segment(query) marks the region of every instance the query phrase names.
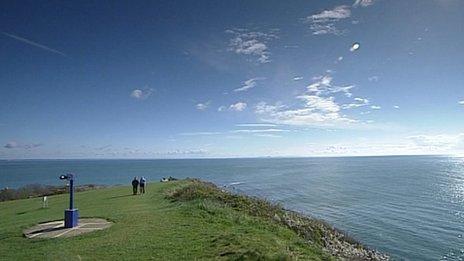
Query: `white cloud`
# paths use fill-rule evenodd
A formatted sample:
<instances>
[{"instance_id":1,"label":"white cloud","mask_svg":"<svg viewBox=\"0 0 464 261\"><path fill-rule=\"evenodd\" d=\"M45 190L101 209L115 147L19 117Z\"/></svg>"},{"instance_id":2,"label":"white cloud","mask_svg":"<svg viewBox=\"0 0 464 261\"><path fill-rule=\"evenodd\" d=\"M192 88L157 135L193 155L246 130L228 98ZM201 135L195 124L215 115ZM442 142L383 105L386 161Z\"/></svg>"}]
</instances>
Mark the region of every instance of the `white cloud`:
<instances>
[{"instance_id":1,"label":"white cloud","mask_svg":"<svg viewBox=\"0 0 464 261\"><path fill-rule=\"evenodd\" d=\"M247 108L247 104L243 102L238 102L229 106L229 110L236 111L242 111L246 109Z\"/></svg>"},{"instance_id":2,"label":"white cloud","mask_svg":"<svg viewBox=\"0 0 464 261\"><path fill-rule=\"evenodd\" d=\"M463 105L464 105L464 100L462 100L458 102L458 104Z\"/></svg>"},{"instance_id":3,"label":"white cloud","mask_svg":"<svg viewBox=\"0 0 464 261\"><path fill-rule=\"evenodd\" d=\"M270 129L246 129L234 130L230 132L237 133L267 133L284 132L289 132L289 130L281 129L277 129L274 128Z\"/></svg>"},{"instance_id":4,"label":"white cloud","mask_svg":"<svg viewBox=\"0 0 464 261\"><path fill-rule=\"evenodd\" d=\"M328 75L324 75L326 76L317 76L312 79L316 81L309 85L307 87L308 92L316 94L316 95L327 94L342 92L348 97L352 97L352 93L349 91L356 86L352 85L344 86L336 86L332 84L332 80L333 80L332 76Z\"/></svg>"},{"instance_id":5,"label":"white cloud","mask_svg":"<svg viewBox=\"0 0 464 261\"><path fill-rule=\"evenodd\" d=\"M361 7L366 7L374 4L375 0L355 0L354 4L353 5L354 7L363 6Z\"/></svg>"},{"instance_id":6,"label":"white cloud","mask_svg":"<svg viewBox=\"0 0 464 261\"><path fill-rule=\"evenodd\" d=\"M373 105L369 108L376 110L380 110L381 108L381 106Z\"/></svg>"},{"instance_id":7,"label":"white cloud","mask_svg":"<svg viewBox=\"0 0 464 261\"><path fill-rule=\"evenodd\" d=\"M199 110L203 111L209 108L209 106L211 102L212 101L206 101L208 102L200 103L196 104L195 107Z\"/></svg>"},{"instance_id":8,"label":"white cloud","mask_svg":"<svg viewBox=\"0 0 464 261\"><path fill-rule=\"evenodd\" d=\"M331 10L325 10L317 14L312 15L306 18L314 22L320 23L324 22L333 21L337 21L341 19L349 18L351 15L351 11L349 7L349 6L344 5L340 5Z\"/></svg>"},{"instance_id":9,"label":"white cloud","mask_svg":"<svg viewBox=\"0 0 464 261\"><path fill-rule=\"evenodd\" d=\"M464 132L459 134L451 135L450 134L428 135L419 135L407 137L411 140L418 146L428 147L434 149L464 149Z\"/></svg>"},{"instance_id":10,"label":"white cloud","mask_svg":"<svg viewBox=\"0 0 464 261\"><path fill-rule=\"evenodd\" d=\"M305 107L300 108L290 109L283 105L278 104L272 105L262 102L257 105L255 111L262 119L264 121L280 124L303 126L335 126L340 127L344 125L356 122L356 121L340 114L339 111L339 107L333 100L333 98L324 98L316 96L312 97L305 97L301 96L300 99L306 99Z\"/></svg>"},{"instance_id":11,"label":"white cloud","mask_svg":"<svg viewBox=\"0 0 464 261\"><path fill-rule=\"evenodd\" d=\"M398 109L401 107L397 105L394 105L393 108Z\"/></svg>"},{"instance_id":12,"label":"white cloud","mask_svg":"<svg viewBox=\"0 0 464 261\"><path fill-rule=\"evenodd\" d=\"M370 76L372 77L368 77L368 81L373 82L377 82L379 79L379 77L377 76Z\"/></svg>"},{"instance_id":13,"label":"white cloud","mask_svg":"<svg viewBox=\"0 0 464 261\"><path fill-rule=\"evenodd\" d=\"M150 88L146 89L135 89L131 92L130 96L135 99L142 100L146 99L152 95L154 90Z\"/></svg>"},{"instance_id":14,"label":"white cloud","mask_svg":"<svg viewBox=\"0 0 464 261\"><path fill-rule=\"evenodd\" d=\"M338 29L334 24L330 23L331 24L326 24L312 23L310 27L310 28L313 32L314 35L332 34L336 35L340 35L344 33L344 31Z\"/></svg>"},{"instance_id":15,"label":"white cloud","mask_svg":"<svg viewBox=\"0 0 464 261\"><path fill-rule=\"evenodd\" d=\"M242 87L233 90L236 92L246 91L257 86L257 81L260 81L266 79L263 77L258 77L254 78L244 81Z\"/></svg>"},{"instance_id":16,"label":"white cloud","mask_svg":"<svg viewBox=\"0 0 464 261\"><path fill-rule=\"evenodd\" d=\"M220 107L219 106L217 110L219 111L217 112L220 112L224 111L228 108L225 106L221 106Z\"/></svg>"},{"instance_id":17,"label":"white cloud","mask_svg":"<svg viewBox=\"0 0 464 261\"><path fill-rule=\"evenodd\" d=\"M260 123L248 123L244 124L237 124L234 126L241 127L274 127L278 126L276 124Z\"/></svg>"},{"instance_id":18,"label":"white cloud","mask_svg":"<svg viewBox=\"0 0 464 261\"><path fill-rule=\"evenodd\" d=\"M345 5L340 5L331 10L325 10L319 13L309 16L304 19L305 22L310 23L310 28L313 32L314 35L329 34L333 34L338 35L344 33L335 26L335 24L337 21L351 17L351 11L349 6Z\"/></svg>"},{"instance_id":19,"label":"white cloud","mask_svg":"<svg viewBox=\"0 0 464 261\"><path fill-rule=\"evenodd\" d=\"M347 116L342 113L341 109L351 109L366 106L371 102L367 99L358 97L354 98L352 103L339 105L336 101L334 95L341 94L349 98L353 97L351 91L355 85L339 86L335 85L331 75L324 75L322 76L313 77L314 82L307 86L306 92L295 97L300 103L292 106L288 106L278 103L273 105L263 102L258 103L255 109L255 113L259 116L262 121L277 124L324 127L347 128L359 127L368 128L369 122L362 122Z\"/></svg>"},{"instance_id":20,"label":"white cloud","mask_svg":"<svg viewBox=\"0 0 464 261\"><path fill-rule=\"evenodd\" d=\"M167 151L163 152L155 152L152 154L159 155L170 155L168 156L177 155L200 155L207 154L208 152L207 150L203 149L192 149L182 150L178 149L178 150Z\"/></svg>"},{"instance_id":21,"label":"white cloud","mask_svg":"<svg viewBox=\"0 0 464 261\"><path fill-rule=\"evenodd\" d=\"M309 109L311 111L318 111L330 113L335 113L339 111L340 111L340 106L336 103L334 101L334 97L322 97L314 95L301 95L296 97L297 98L303 100L306 104L305 103L305 108Z\"/></svg>"},{"instance_id":22,"label":"white cloud","mask_svg":"<svg viewBox=\"0 0 464 261\"><path fill-rule=\"evenodd\" d=\"M369 102L369 100L365 98L356 97L355 99L354 97L354 100L361 103L368 104Z\"/></svg>"},{"instance_id":23,"label":"white cloud","mask_svg":"<svg viewBox=\"0 0 464 261\"><path fill-rule=\"evenodd\" d=\"M282 136L274 134L267 133L263 133L261 134L254 134L253 136L259 137L272 138L281 138Z\"/></svg>"},{"instance_id":24,"label":"white cloud","mask_svg":"<svg viewBox=\"0 0 464 261\"><path fill-rule=\"evenodd\" d=\"M222 133L220 132L187 132L185 133L181 133L178 135L185 136L199 136L214 135L218 135Z\"/></svg>"},{"instance_id":25,"label":"white cloud","mask_svg":"<svg viewBox=\"0 0 464 261\"><path fill-rule=\"evenodd\" d=\"M292 79L295 81L299 81L303 79L304 78L300 76L296 76Z\"/></svg>"},{"instance_id":26,"label":"white cloud","mask_svg":"<svg viewBox=\"0 0 464 261\"><path fill-rule=\"evenodd\" d=\"M342 108L345 109L350 109L357 108L369 105L370 101L369 100L365 98L355 97L353 103L345 104L342 105Z\"/></svg>"},{"instance_id":27,"label":"white cloud","mask_svg":"<svg viewBox=\"0 0 464 261\"><path fill-rule=\"evenodd\" d=\"M250 55L256 57L259 63L266 63L270 62L270 52L267 45L270 40L278 38L277 33L276 35L277 30L272 30L268 33L249 31L246 29L230 29L225 32L235 35L229 42L229 50L234 52L238 54L246 55Z\"/></svg>"}]
</instances>

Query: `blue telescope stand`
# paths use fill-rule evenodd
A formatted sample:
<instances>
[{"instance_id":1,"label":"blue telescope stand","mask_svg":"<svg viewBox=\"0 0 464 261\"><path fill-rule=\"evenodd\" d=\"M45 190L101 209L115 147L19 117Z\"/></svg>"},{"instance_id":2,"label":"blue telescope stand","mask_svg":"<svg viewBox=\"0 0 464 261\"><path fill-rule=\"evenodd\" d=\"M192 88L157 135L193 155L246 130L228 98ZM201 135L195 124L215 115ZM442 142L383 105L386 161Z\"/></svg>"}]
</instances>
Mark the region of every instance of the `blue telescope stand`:
<instances>
[{"instance_id":1,"label":"blue telescope stand","mask_svg":"<svg viewBox=\"0 0 464 261\"><path fill-rule=\"evenodd\" d=\"M78 209L74 209L74 175L72 174L68 174L66 175L62 175L61 174L60 179L69 181L69 195L70 193L69 209L66 209L65 212L64 224L65 228L72 228L77 226L78 224L79 214Z\"/></svg>"}]
</instances>

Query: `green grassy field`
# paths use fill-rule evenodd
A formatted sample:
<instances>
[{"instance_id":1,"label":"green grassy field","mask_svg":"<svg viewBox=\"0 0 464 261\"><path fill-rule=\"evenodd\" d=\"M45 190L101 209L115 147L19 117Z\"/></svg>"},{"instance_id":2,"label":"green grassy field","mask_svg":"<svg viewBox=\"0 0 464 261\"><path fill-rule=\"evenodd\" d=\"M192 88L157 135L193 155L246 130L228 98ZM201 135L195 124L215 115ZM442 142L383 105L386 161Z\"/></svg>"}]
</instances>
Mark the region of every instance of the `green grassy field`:
<instances>
[{"instance_id":1,"label":"green grassy field","mask_svg":"<svg viewBox=\"0 0 464 261\"><path fill-rule=\"evenodd\" d=\"M235 207L204 197L185 198L177 201L166 197L178 188L188 186L189 181L176 181L178 182L148 184L146 195L132 196L130 187L117 187L81 192L76 194L76 204L79 209L81 217L102 217L115 223L107 230L94 232L66 239L27 239L23 237L22 230L40 222L63 219L63 211L67 206L68 194L49 197L49 208L42 209L41 198L11 201L0 203L0 260L72 260L91 259L117 260L140 259L173 260L199 260L208 259L231 260L327 260L334 259L324 252L318 243L309 243L290 229L267 218L250 214Z\"/></svg>"}]
</instances>

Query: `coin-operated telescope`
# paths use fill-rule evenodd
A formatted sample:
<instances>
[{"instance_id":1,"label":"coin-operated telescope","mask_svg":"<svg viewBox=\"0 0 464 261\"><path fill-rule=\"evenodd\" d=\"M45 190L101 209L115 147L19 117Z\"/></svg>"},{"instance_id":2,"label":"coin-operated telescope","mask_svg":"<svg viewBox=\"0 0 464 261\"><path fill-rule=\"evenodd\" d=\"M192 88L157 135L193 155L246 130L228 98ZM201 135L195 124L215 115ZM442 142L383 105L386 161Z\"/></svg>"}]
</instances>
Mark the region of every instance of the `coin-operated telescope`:
<instances>
[{"instance_id":1,"label":"coin-operated telescope","mask_svg":"<svg viewBox=\"0 0 464 261\"><path fill-rule=\"evenodd\" d=\"M61 175L59 178L62 180L66 180L69 181L69 192L70 196L69 205L69 209L65 209L65 213L64 224L65 228L72 228L77 226L78 224L78 220L79 216L78 209L74 209L74 175L70 173L69 173L65 175Z\"/></svg>"}]
</instances>

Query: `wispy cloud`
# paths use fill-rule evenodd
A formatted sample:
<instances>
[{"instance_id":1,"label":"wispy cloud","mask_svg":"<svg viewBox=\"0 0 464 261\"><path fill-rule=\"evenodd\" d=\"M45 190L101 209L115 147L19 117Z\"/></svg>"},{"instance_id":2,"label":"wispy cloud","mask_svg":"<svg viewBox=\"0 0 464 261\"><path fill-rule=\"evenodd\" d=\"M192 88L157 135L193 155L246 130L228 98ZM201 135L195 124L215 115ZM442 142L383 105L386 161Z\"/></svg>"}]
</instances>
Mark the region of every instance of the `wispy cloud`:
<instances>
[{"instance_id":1,"label":"wispy cloud","mask_svg":"<svg viewBox=\"0 0 464 261\"><path fill-rule=\"evenodd\" d=\"M289 130L281 129L272 128L270 129L243 129L230 131L233 133L270 133L289 132Z\"/></svg>"},{"instance_id":2,"label":"wispy cloud","mask_svg":"<svg viewBox=\"0 0 464 261\"><path fill-rule=\"evenodd\" d=\"M34 143L22 144L15 141L10 141L4 145L4 148L9 149L19 149L17 148L26 149L31 149L39 147L43 145L44 144L38 143Z\"/></svg>"},{"instance_id":3,"label":"wispy cloud","mask_svg":"<svg viewBox=\"0 0 464 261\"><path fill-rule=\"evenodd\" d=\"M303 79L304 78L300 76L296 76L292 79L295 81L299 81Z\"/></svg>"},{"instance_id":4,"label":"wispy cloud","mask_svg":"<svg viewBox=\"0 0 464 261\"><path fill-rule=\"evenodd\" d=\"M357 108L369 105L370 101L369 100L365 98L355 97L353 100L355 101L352 103L347 104L343 104L342 107L344 109L350 109ZM367 114L369 113L365 113L363 114Z\"/></svg>"},{"instance_id":5,"label":"wispy cloud","mask_svg":"<svg viewBox=\"0 0 464 261\"><path fill-rule=\"evenodd\" d=\"M397 105L394 105L393 108L395 109L399 109L401 107Z\"/></svg>"},{"instance_id":6,"label":"wispy cloud","mask_svg":"<svg viewBox=\"0 0 464 261\"><path fill-rule=\"evenodd\" d=\"M341 5L329 10L325 10L319 13L306 17L303 21L310 24L310 28L314 35L332 34L339 35L345 31L340 30L336 27L336 23L343 19L349 18L351 15L351 11L349 6L345 5Z\"/></svg>"},{"instance_id":7,"label":"wispy cloud","mask_svg":"<svg viewBox=\"0 0 464 261\"><path fill-rule=\"evenodd\" d=\"M353 7L359 7L357 6L366 7L372 5L373 5L376 0L355 0L355 3L354 1Z\"/></svg>"},{"instance_id":8,"label":"wispy cloud","mask_svg":"<svg viewBox=\"0 0 464 261\"><path fill-rule=\"evenodd\" d=\"M288 106L281 103L271 104L264 102L259 102L255 108L255 113L259 116L261 121L276 124L303 126L328 127L339 128L352 128L356 127L367 128L371 127L366 125L370 122L362 122L343 114L342 109L350 109L365 106L369 104L369 100L357 97L353 99L352 103L346 104L340 104L336 102L335 96L342 94L350 99L352 95L351 91L354 85L340 86L335 85L331 75L325 75L312 78L314 82L307 86L306 91L302 94L295 96L299 103L295 105Z\"/></svg>"},{"instance_id":9,"label":"wispy cloud","mask_svg":"<svg viewBox=\"0 0 464 261\"><path fill-rule=\"evenodd\" d=\"M247 80L243 82L242 87L235 89L234 88L234 92L239 92L246 91L257 86L257 82L265 79L265 77L258 77L254 78Z\"/></svg>"},{"instance_id":10,"label":"wispy cloud","mask_svg":"<svg viewBox=\"0 0 464 261\"><path fill-rule=\"evenodd\" d=\"M181 133L178 135L185 136L201 136L214 135L218 135L222 133L220 132L187 132L185 133Z\"/></svg>"},{"instance_id":11,"label":"wispy cloud","mask_svg":"<svg viewBox=\"0 0 464 261\"><path fill-rule=\"evenodd\" d=\"M229 110L236 111L242 111L246 109L247 107L247 103L243 102L236 102L238 103L232 104L229 106Z\"/></svg>"},{"instance_id":12,"label":"wispy cloud","mask_svg":"<svg viewBox=\"0 0 464 261\"><path fill-rule=\"evenodd\" d=\"M244 124L237 124L234 126L241 127L274 127L278 126L276 124L262 123L248 123Z\"/></svg>"},{"instance_id":13,"label":"wispy cloud","mask_svg":"<svg viewBox=\"0 0 464 261\"><path fill-rule=\"evenodd\" d=\"M416 145L426 147L437 148L441 149L464 148L464 133L454 134L455 135L449 134L427 135L419 135L407 137L413 141Z\"/></svg>"},{"instance_id":14,"label":"wispy cloud","mask_svg":"<svg viewBox=\"0 0 464 261\"><path fill-rule=\"evenodd\" d=\"M149 88L145 89L135 89L131 92L130 97L131 97L138 100L142 100L146 99L152 95L154 91L153 89Z\"/></svg>"},{"instance_id":15,"label":"wispy cloud","mask_svg":"<svg viewBox=\"0 0 464 261\"><path fill-rule=\"evenodd\" d=\"M305 100L304 106L302 107L291 109L284 105L278 104L272 105L262 102L256 106L255 111L261 118L261 120L274 123L281 124L301 126L322 126L320 127L333 126L340 127L344 125L352 123L356 121L345 116L339 113L340 109L339 105L334 102L333 97L326 98L317 96L300 96L301 99Z\"/></svg>"},{"instance_id":16,"label":"wispy cloud","mask_svg":"<svg viewBox=\"0 0 464 261\"><path fill-rule=\"evenodd\" d=\"M269 133L261 133L259 134L254 134L253 136L259 137L272 138L280 138L283 136Z\"/></svg>"},{"instance_id":17,"label":"wispy cloud","mask_svg":"<svg viewBox=\"0 0 464 261\"><path fill-rule=\"evenodd\" d=\"M458 104L463 105L464 105L464 100L462 100L458 102Z\"/></svg>"},{"instance_id":18,"label":"wispy cloud","mask_svg":"<svg viewBox=\"0 0 464 261\"><path fill-rule=\"evenodd\" d=\"M2 34L16 40L42 49L53 53L58 54L62 56L67 57L67 55L66 54L62 52L44 45L16 35L7 33L6 32L2 32Z\"/></svg>"},{"instance_id":19,"label":"wispy cloud","mask_svg":"<svg viewBox=\"0 0 464 261\"><path fill-rule=\"evenodd\" d=\"M373 82L377 82L379 79L379 77L377 76L370 76L369 78L368 76L368 81Z\"/></svg>"},{"instance_id":20,"label":"wispy cloud","mask_svg":"<svg viewBox=\"0 0 464 261\"><path fill-rule=\"evenodd\" d=\"M175 155L203 155L208 153L208 151L204 149L185 149L187 150L180 149L176 149L178 150L165 151L155 152L152 154L159 155L166 155L170 156Z\"/></svg>"},{"instance_id":21,"label":"wispy cloud","mask_svg":"<svg viewBox=\"0 0 464 261\"><path fill-rule=\"evenodd\" d=\"M354 85L340 86L333 85L332 82L333 78L329 75L325 75L323 76L318 76L313 78L314 82L307 86L308 93L309 92L318 95L324 94L328 94L341 92L345 94L345 96L349 97L353 96L350 90L355 87Z\"/></svg>"},{"instance_id":22,"label":"wispy cloud","mask_svg":"<svg viewBox=\"0 0 464 261\"><path fill-rule=\"evenodd\" d=\"M381 106L373 105L369 108L376 110L380 110L381 108Z\"/></svg>"},{"instance_id":23,"label":"wispy cloud","mask_svg":"<svg viewBox=\"0 0 464 261\"><path fill-rule=\"evenodd\" d=\"M256 57L259 63L266 63L270 62L270 52L267 44L270 40L278 38L277 34L277 30L272 30L267 33L254 31L250 31L246 29L239 29L230 29L225 32L233 35L229 42L229 51L232 51L238 54L246 55L250 55Z\"/></svg>"},{"instance_id":24,"label":"wispy cloud","mask_svg":"<svg viewBox=\"0 0 464 261\"><path fill-rule=\"evenodd\" d=\"M200 103L199 103L195 105L196 109L203 111L209 108L211 101L206 101L208 102Z\"/></svg>"}]
</instances>

